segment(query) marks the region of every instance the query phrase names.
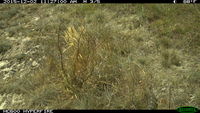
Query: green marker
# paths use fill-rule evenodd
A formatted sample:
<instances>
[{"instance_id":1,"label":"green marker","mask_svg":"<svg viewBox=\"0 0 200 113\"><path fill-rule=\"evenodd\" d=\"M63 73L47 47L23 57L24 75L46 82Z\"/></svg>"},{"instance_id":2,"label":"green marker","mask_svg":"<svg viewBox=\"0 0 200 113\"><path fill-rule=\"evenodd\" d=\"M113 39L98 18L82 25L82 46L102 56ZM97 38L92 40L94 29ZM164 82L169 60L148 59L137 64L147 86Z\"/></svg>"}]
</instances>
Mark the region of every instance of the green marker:
<instances>
[{"instance_id":1,"label":"green marker","mask_svg":"<svg viewBox=\"0 0 200 113\"><path fill-rule=\"evenodd\" d=\"M194 113L198 112L198 109L194 107L190 106L185 106L177 108L177 111L181 113Z\"/></svg>"}]
</instances>

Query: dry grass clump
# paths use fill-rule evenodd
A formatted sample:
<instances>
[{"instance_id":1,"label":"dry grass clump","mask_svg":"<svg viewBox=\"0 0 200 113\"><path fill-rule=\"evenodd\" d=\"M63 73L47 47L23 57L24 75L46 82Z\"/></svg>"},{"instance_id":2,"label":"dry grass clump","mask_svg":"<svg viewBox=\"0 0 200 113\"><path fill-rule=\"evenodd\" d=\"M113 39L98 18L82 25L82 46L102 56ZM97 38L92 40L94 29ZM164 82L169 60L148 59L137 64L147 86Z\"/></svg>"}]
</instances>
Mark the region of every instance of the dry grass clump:
<instances>
[{"instance_id":1,"label":"dry grass clump","mask_svg":"<svg viewBox=\"0 0 200 113\"><path fill-rule=\"evenodd\" d=\"M68 68L65 72L70 73L67 79L71 81L69 85L70 85L69 90L75 94L77 98L88 97L92 96L92 98L98 98L104 101L90 102L85 104L93 105L94 109L95 108L101 109L99 108L107 109L111 107L123 108L134 106L134 100L131 101L131 106L127 98L133 98L131 94L135 94L133 93L133 89L142 89L135 86L135 84L139 84L140 76L139 70L137 66L129 67L127 71L125 69L120 63L120 53L118 52L123 50L115 50L117 49L115 41L114 36L106 35L107 38L95 37L90 35L85 27L81 26L76 29L75 27L70 27L68 28L65 36L65 40L69 46L67 48L67 53L71 53L72 56L68 55L68 59L66 64ZM127 99L120 101L124 104L115 106L114 104L117 103L112 101L118 101L124 99L119 96L125 96ZM129 88L128 92L126 93L125 87ZM139 98L143 99L146 97L141 97ZM103 99L107 97L109 99ZM112 100L112 96L113 98L115 100ZM88 108L91 109L88 105ZM123 84L127 83L127 85ZM148 92L144 92L144 94ZM119 99L116 98L119 97ZM119 45L122 46L124 45ZM142 91L137 91L140 92Z\"/></svg>"},{"instance_id":2,"label":"dry grass clump","mask_svg":"<svg viewBox=\"0 0 200 113\"><path fill-rule=\"evenodd\" d=\"M120 35L115 31L110 31L112 35L107 34L104 31L108 31L109 27L105 30L103 30L101 34L93 31L86 26L82 25L83 26L72 26L68 27L64 34L63 38L59 37L58 36L59 40L63 40L65 43L65 45L58 45L60 46L57 51L61 51L55 56L51 56L47 57L47 62L44 69L37 74L31 81L37 81L41 84L34 85L34 89L29 89L31 92L26 94L27 98L26 102L27 104L26 108L41 108L64 109L144 109L150 104L149 95L153 92L148 88L149 84L149 80L147 79L148 73L143 70L140 65L131 60L129 46L130 48L128 39L121 39L121 43L117 37ZM130 57L128 59L125 57Z\"/></svg>"}]
</instances>

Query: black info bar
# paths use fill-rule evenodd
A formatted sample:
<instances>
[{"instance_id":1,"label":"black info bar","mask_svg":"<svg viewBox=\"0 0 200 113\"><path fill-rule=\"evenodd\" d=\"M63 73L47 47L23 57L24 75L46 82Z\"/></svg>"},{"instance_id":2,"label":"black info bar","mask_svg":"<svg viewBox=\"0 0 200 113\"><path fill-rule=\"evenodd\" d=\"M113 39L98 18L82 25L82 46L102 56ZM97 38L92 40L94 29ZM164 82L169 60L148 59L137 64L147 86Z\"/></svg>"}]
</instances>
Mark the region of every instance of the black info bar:
<instances>
[{"instance_id":1,"label":"black info bar","mask_svg":"<svg viewBox=\"0 0 200 113\"><path fill-rule=\"evenodd\" d=\"M97 3L95 4L102 3L199 3L200 0L0 0L0 3L8 4L12 3L17 4L31 4L40 3L44 4L42 3L54 4L58 3L59 4L81 4L79 3L84 4L93 4Z\"/></svg>"},{"instance_id":2,"label":"black info bar","mask_svg":"<svg viewBox=\"0 0 200 113\"><path fill-rule=\"evenodd\" d=\"M1 113L54 113L53 110L33 110L29 109L25 109L23 110L2 110Z\"/></svg>"}]
</instances>

